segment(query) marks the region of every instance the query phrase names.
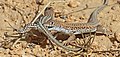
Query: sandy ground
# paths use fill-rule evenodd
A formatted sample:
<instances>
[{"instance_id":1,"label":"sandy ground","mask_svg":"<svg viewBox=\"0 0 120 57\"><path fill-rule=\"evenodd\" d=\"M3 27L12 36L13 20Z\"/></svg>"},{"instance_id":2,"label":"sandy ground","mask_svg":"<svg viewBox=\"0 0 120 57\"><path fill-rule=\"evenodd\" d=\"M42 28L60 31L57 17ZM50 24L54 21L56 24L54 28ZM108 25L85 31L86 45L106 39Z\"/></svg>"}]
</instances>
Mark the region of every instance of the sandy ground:
<instances>
[{"instance_id":1,"label":"sandy ground","mask_svg":"<svg viewBox=\"0 0 120 57\"><path fill-rule=\"evenodd\" d=\"M13 27L18 29L22 28L25 24L29 23L36 15L37 12L42 10L49 1L49 0L4 0L0 0L0 57L57 57L77 57L81 56L82 57L86 56L93 57L119 57L120 55L120 29L119 31L120 25L120 4L116 2L118 1L116 0L109 0L108 6L107 6L99 13L98 18L101 24L102 25L114 33L114 35L111 35L108 37L104 35L96 35L94 42L92 44L90 49L86 52L84 51L80 53L78 52L70 52L63 49L59 47L54 44L53 43L54 47L50 47L51 45L47 43L45 43L49 40L45 40L42 44L43 39L47 38L46 36L41 33L34 31L36 34L40 34L38 38L34 38L38 40L36 41L40 43L41 44L35 44L29 43L27 42L31 42L33 39L27 38L27 40L23 39L18 42L14 47L10 48L9 47L10 44L12 44L13 40L19 38L17 37L5 37L4 33L7 32L9 33L7 34L13 35L13 33L16 33L11 27L8 23L10 23ZM99 6L102 5L102 0L65 0L65 2L55 2L50 4L51 7L53 7L56 13L61 13L61 15L64 15L66 14L71 17L65 21L72 22L86 22L94 9ZM65 35L66 36L62 37L61 38L67 37L69 36ZM56 1L54 0L50 0L51 1ZM83 9L86 8L87 6L87 9ZM100 51L102 52L97 52ZM32 38L32 36L30 37ZM38 39L39 38L41 39Z\"/></svg>"}]
</instances>

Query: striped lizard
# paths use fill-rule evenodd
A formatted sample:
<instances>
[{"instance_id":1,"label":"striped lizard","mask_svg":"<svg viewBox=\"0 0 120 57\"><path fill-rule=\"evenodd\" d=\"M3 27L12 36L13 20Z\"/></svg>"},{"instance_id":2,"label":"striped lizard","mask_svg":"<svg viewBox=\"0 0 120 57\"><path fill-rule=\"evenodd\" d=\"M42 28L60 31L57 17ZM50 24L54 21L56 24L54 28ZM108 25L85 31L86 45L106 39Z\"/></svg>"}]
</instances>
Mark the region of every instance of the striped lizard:
<instances>
[{"instance_id":1,"label":"striped lizard","mask_svg":"<svg viewBox=\"0 0 120 57\"><path fill-rule=\"evenodd\" d=\"M98 19L97 18L97 14L108 4L108 0L104 0L104 1L103 5L99 6L98 8L94 10L90 16L90 17L87 22L88 23L78 23L72 22L74 23L68 22L63 22L56 20L51 19L53 20L51 20L46 23L43 24L48 28L49 32L50 30L54 30L59 32L63 32L67 34L73 34L71 35L73 36L70 35L70 38L68 38L67 42L69 42L75 38L76 37L72 37L75 36L75 34L89 33L92 32L98 32L96 31L102 32L102 33L107 35L107 33L106 29L102 27L99 23Z\"/></svg>"}]
</instances>

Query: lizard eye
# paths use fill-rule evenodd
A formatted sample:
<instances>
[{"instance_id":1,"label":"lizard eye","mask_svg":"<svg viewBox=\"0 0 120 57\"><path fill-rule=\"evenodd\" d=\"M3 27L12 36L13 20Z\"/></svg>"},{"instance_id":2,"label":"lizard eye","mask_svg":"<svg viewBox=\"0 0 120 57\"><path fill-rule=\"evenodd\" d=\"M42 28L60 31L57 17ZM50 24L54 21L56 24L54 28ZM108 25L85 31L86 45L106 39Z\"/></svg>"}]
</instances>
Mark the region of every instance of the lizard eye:
<instances>
[{"instance_id":1,"label":"lizard eye","mask_svg":"<svg viewBox=\"0 0 120 57\"><path fill-rule=\"evenodd\" d=\"M53 23L55 22L50 22L51 25L55 24Z\"/></svg>"},{"instance_id":2,"label":"lizard eye","mask_svg":"<svg viewBox=\"0 0 120 57\"><path fill-rule=\"evenodd\" d=\"M54 26L54 22L50 22L48 28L53 28Z\"/></svg>"}]
</instances>

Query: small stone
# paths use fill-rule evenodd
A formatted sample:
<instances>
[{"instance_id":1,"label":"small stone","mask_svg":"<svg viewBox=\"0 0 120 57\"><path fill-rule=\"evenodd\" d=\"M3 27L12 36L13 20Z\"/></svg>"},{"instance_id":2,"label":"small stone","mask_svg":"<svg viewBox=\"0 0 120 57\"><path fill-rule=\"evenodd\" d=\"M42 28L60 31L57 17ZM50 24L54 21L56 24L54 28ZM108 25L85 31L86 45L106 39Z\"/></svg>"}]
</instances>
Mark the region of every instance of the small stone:
<instances>
[{"instance_id":1,"label":"small stone","mask_svg":"<svg viewBox=\"0 0 120 57\"><path fill-rule=\"evenodd\" d=\"M114 37L115 35L116 40L120 42L120 33L119 32L115 32Z\"/></svg>"},{"instance_id":2,"label":"small stone","mask_svg":"<svg viewBox=\"0 0 120 57\"><path fill-rule=\"evenodd\" d=\"M116 48L118 48L119 44L117 41L114 41L113 47Z\"/></svg>"},{"instance_id":3,"label":"small stone","mask_svg":"<svg viewBox=\"0 0 120 57\"><path fill-rule=\"evenodd\" d=\"M103 50L111 48L113 44L112 43L109 38L108 38L104 36L100 36L102 37L97 37L93 40L95 41L93 42L95 46L96 44L96 49L99 50ZM96 43L94 43L94 42L95 42Z\"/></svg>"},{"instance_id":4,"label":"small stone","mask_svg":"<svg viewBox=\"0 0 120 57\"><path fill-rule=\"evenodd\" d=\"M78 7L80 3L78 1L74 0L70 0L68 6L73 8Z\"/></svg>"},{"instance_id":5,"label":"small stone","mask_svg":"<svg viewBox=\"0 0 120 57\"><path fill-rule=\"evenodd\" d=\"M76 21L76 17L75 17L72 15L71 14L68 18L68 19L65 20L68 22L75 22Z\"/></svg>"},{"instance_id":6,"label":"small stone","mask_svg":"<svg viewBox=\"0 0 120 57\"><path fill-rule=\"evenodd\" d=\"M54 12L55 12L55 16L56 18L60 17L60 16L62 13L63 12L59 9L55 9Z\"/></svg>"},{"instance_id":7,"label":"small stone","mask_svg":"<svg viewBox=\"0 0 120 57\"><path fill-rule=\"evenodd\" d=\"M4 48L0 48L0 53L5 51L5 49Z\"/></svg>"},{"instance_id":8,"label":"small stone","mask_svg":"<svg viewBox=\"0 0 120 57\"><path fill-rule=\"evenodd\" d=\"M110 8L113 10L115 10L116 9L114 5L113 7Z\"/></svg>"},{"instance_id":9,"label":"small stone","mask_svg":"<svg viewBox=\"0 0 120 57\"><path fill-rule=\"evenodd\" d=\"M7 49L3 52L7 54L10 52L10 49Z\"/></svg>"},{"instance_id":10,"label":"small stone","mask_svg":"<svg viewBox=\"0 0 120 57\"><path fill-rule=\"evenodd\" d=\"M24 50L26 51L25 52L29 53L33 53L32 52L30 48L28 48Z\"/></svg>"},{"instance_id":11,"label":"small stone","mask_svg":"<svg viewBox=\"0 0 120 57\"><path fill-rule=\"evenodd\" d=\"M116 2L120 4L120 0L116 0L118 1Z\"/></svg>"},{"instance_id":12,"label":"small stone","mask_svg":"<svg viewBox=\"0 0 120 57\"><path fill-rule=\"evenodd\" d=\"M23 41L25 42L21 42L22 48L23 48L27 47L27 42Z\"/></svg>"},{"instance_id":13,"label":"small stone","mask_svg":"<svg viewBox=\"0 0 120 57\"><path fill-rule=\"evenodd\" d=\"M43 1L45 0L35 0L37 4L43 4Z\"/></svg>"},{"instance_id":14,"label":"small stone","mask_svg":"<svg viewBox=\"0 0 120 57\"><path fill-rule=\"evenodd\" d=\"M45 4L49 3L49 0L36 0L36 3L39 4Z\"/></svg>"}]
</instances>

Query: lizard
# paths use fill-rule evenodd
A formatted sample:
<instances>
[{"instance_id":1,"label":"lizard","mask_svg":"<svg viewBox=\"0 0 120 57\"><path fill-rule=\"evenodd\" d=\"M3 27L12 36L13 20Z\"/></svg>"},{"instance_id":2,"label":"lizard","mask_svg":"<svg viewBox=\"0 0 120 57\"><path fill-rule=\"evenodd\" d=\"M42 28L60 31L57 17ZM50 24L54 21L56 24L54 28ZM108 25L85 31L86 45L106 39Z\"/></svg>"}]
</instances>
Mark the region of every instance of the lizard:
<instances>
[{"instance_id":1,"label":"lizard","mask_svg":"<svg viewBox=\"0 0 120 57\"><path fill-rule=\"evenodd\" d=\"M80 34L84 33L95 32L99 31L103 33L103 34L107 34L106 28L105 30L100 24L97 18L97 14L102 10L103 10L104 7L108 4L108 0L104 0L104 1L103 5L99 6L98 8L93 11L88 20L87 23L82 23L78 22L80 23L76 22L78 23L72 22L74 23L68 22L62 22L57 20L53 20L53 19L49 21L46 23L43 24L48 28L49 32L51 30L55 30L56 31L65 33L70 35L70 36L67 41L68 42L69 42L74 39L75 39L75 37L71 37L76 35L74 34ZM72 36L71 35L72 33Z\"/></svg>"},{"instance_id":2,"label":"lizard","mask_svg":"<svg viewBox=\"0 0 120 57\"><path fill-rule=\"evenodd\" d=\"M82 50L80 49L84 47L78 48L69 48L60 43L56 40L54 36L52 36L52 35L49 31L49 30L53 30L60 31L67 33L71 33L72 32L74 34L79 34L84 33L93 32L97 31L99 25L99 21L97 20L97 16L98 12L102 10L108 3L108 0L104 0L104 1L103 5L94 10L89 19L87 23L72 23L66 22L68 23L63 23L59 21L49 19L49 21L47 20L45 24L44 21L46 20L44 19L48 19L44 17L42 18L37 22L36 21L37 25L36 28L37 26L40 32L42 30L44 34L48 36L49 40L53 41L55 44L67 50L76 51ZM48 25L49 23L50 25ZM50 26L50 28L48 27ZM49 26L46 26L47 25Z\"/></svg>"}]
</instances>

